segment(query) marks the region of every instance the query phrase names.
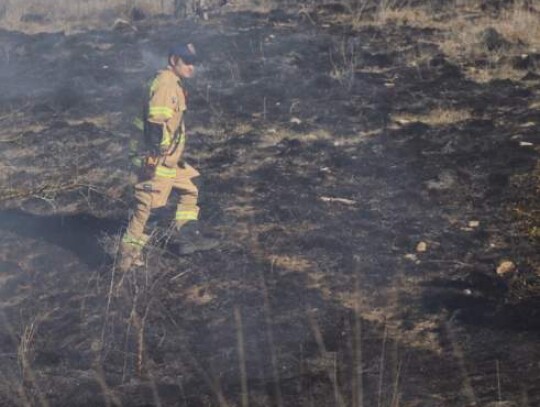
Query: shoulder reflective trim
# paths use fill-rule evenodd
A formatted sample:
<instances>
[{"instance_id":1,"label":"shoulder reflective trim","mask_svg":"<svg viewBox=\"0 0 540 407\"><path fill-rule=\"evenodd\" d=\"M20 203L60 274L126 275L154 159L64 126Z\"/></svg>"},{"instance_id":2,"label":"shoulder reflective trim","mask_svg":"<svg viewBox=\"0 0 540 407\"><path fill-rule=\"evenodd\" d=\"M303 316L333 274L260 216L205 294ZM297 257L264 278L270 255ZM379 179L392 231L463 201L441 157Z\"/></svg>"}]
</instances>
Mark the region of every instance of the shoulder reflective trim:
<instances>
[{"instance_id":1,"label":"shoulder reflective trim","mask_svg":"<svg viewBox=\"0 0 540 407\"><path fill-rule=\"evenodd\" d=\"M172 118L174 114L174 110L172 108L165 106L153 106L149 108L149 116L152 117L158 116L162 116L166 118Z\"/></svg>"},{"instance_id":2,"label":"shoulder reflective trim","mask_svg":"<svg viewBox=\"0 0 540 407\"><path fill-rule=\"evenodd\" d=\"M169 168L162 165L160 165L156 167L156 175L161 177L168 178L175 178L176 176L176 169L174 168Z\"/></svg>"},{"instance_id":3,"label":"shoulder reflective trim","mask_svg":"<svg viewBox=\"0 0 540 407\"><path fill-rule=\"evenodd\" d=\"M188 211L180 210L182 211L177 211L175 215L175 220L198 220L198 211Z\"/></svg>"},{"instance_id":4,"label":"shoulder reflective trim","mask_svg":"<svg viewBox=\"0 0 540 407\"><path fill-rule=\"evenodd\" d=\"M144 236L138 239L132 236L128 233L126 232L122 238L122 242L128 244L136 246L142 247L146 244L148 240L148 236Z\"/></svg>"},{"instance_id":5,"label":"shoulder reflective trim","mask_svg":"<svg viewBox=\"0 0 540 407\"><path fill-rule=\"evenodd\" d=\"M137 117L133 119L132 124L138 129L142 131L144 130L144 123L142 119L138 117Z\"/></svg>"}]
</instances>

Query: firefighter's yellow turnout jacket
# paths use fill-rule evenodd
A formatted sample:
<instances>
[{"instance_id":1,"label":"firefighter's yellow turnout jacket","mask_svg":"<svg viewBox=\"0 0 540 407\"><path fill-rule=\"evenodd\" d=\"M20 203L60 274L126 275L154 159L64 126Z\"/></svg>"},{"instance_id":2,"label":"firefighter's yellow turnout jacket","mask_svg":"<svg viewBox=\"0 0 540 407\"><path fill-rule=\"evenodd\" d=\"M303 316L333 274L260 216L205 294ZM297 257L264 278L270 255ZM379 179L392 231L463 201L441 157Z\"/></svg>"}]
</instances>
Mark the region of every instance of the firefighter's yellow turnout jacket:
<instances>
[{"instance_id":1,"label":"firefighter's yellow turnout jacket","mask_svg":"<svg viewBox=\"0 0 540 407\"><path fill-rule=\"evenodd\" d=\"M182 160L186 140L184 116L187 106L186 95L181 80L172 70L167 68L159 72L151 82L141 118L135 120L134 123L142 137L134 137L131 147L133 164L140 168L138 182L135 186L135 208L122 242L143 246L146 242L145 227L152 209L165 206L173 188L179 190L180 194L175 217L175 222L180 225L188 221L198 219L199 208L197 204L198 191L192 180L199 175L198 171Z\"/></svg>"},{"instance_id":2,"label":"firefighter's yellow turnout jacket","mask_svg":"<svg viewBox=\"0 0 540 407\"><path fill-rule=\"evenodd\" d=\"M185 140L185 127L183 121L186 104L186 95L180 78L170 69L164 69L158 73L150 83L147 96L143 108L142 117L135 119L134 124L143 134L142 140L135 140L131 149L143 155L151 154L156 155L167 152L172 153L172 149L176 147L183 151Z\"/></svg>"}]
</instances>

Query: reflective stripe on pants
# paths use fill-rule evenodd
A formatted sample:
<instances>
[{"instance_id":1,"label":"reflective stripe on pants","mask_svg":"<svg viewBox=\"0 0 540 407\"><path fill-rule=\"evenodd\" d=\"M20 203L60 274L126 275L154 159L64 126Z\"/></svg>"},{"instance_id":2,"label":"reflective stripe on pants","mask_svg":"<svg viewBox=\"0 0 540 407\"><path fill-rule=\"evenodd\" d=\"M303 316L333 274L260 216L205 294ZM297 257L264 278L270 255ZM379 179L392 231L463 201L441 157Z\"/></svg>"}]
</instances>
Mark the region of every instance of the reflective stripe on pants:
<instances>
[{"instance_id":1,"label":"reflective stripe on pants","mask_svg":"<svg viewBox=\"0 0 540 407\"><path fill-rule=\"evenodd\" d=\"M145 227L152 210L165 206L173 189L177 189L180 195L178 202L176 214L182 217L188 217L192 220L198 220L199 208L197 203L198 197L198 189L192 180L199 175L198 171L186 163L184 167L178 167L174 169L175 174L174 178L158 176L156 170L156 175L149 180L137 183L135 186L135 206L134 211L129 223L126 233L136 239L140 239L145 233ZM176 215L172 221L177 221ZM188 219L178 219L178 221L186 220Z\"/></svg>"}]
</instances>

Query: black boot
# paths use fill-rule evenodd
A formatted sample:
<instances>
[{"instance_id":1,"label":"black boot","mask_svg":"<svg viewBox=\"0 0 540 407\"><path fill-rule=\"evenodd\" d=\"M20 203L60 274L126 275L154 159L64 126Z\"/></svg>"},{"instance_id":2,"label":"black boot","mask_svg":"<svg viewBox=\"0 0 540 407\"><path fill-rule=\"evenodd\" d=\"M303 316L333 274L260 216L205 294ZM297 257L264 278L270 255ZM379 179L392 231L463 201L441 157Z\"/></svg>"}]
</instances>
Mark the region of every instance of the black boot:
<instances>
[{"instance_id":1,"label":"black boot","mask_svg":"<svg viewBox=\"0 0 540 407\"><path fill-rule=\"evenodd\" d=\"M204 236L198 227L197 222L192 221L178 227L174 241L179 245L178 252L181 255L188 255L197 252L212 250L219 246L219 240Z\"/></svg>"}]
</instances>

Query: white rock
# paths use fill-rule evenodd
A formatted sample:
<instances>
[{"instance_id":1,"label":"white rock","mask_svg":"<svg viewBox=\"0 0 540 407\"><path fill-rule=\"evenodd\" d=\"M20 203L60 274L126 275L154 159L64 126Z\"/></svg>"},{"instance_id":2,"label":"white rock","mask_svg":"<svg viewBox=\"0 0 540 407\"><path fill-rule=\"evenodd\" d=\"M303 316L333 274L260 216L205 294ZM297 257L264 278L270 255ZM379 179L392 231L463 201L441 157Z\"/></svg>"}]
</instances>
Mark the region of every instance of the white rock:
<instances>
[{"instance_id":1,"label":"white rock","mask_svg":"<svg viewBox=\"0 0 540 407\"><path fill-rule=\"evenodd\" d=\"M416 254L409 253L409 254L404 255L404 258L408 260L412 261L416 263L418 263L418 256L417 258Z\"/></svg>"},{"instance_id":2,"label":"white rock","mask_svg":"<svg viewBox=\"0 0 540 407\"><path fill-rule=\"evenodd\" d=\"M511 261L506 260L508 261L502 261L497 268L496 273L500 276L505 276L515 272L517 269L515 264Z\"/></svg>"},{"instance_id":3,"label":"white rock","mask_svg":"<svg viewBox=\"0 0 540 407\"><path fill-rule=\"evenodd\" d=\"M426 185L428 189L435 190L440 190L451 189L455 185L457 180L455 176L452 172L448 171L443 171L439 175L437 180L433 180L427 181Z\"/></svg>"},{"instance_id":4,"label":"white rock","mask_svg":"<svg viewBox=\"0 0 540 407\"><path fill-rule=\"evenodd\" d=\"M416 247L416 251L419 253L423 253L427 251L427 243L422 241L418 243Z\"/></svg>"},{"instance_id":5,"label":"white rock","mask_svg":"<svg viewBox=\"0 0 540 407\"><path fill-rule=\"evenodd\" d=\"M295 117L292 117L290 120L291 123L296 124L301 124L302 122L299 118Z\"/></svg>"}]
</instances>

